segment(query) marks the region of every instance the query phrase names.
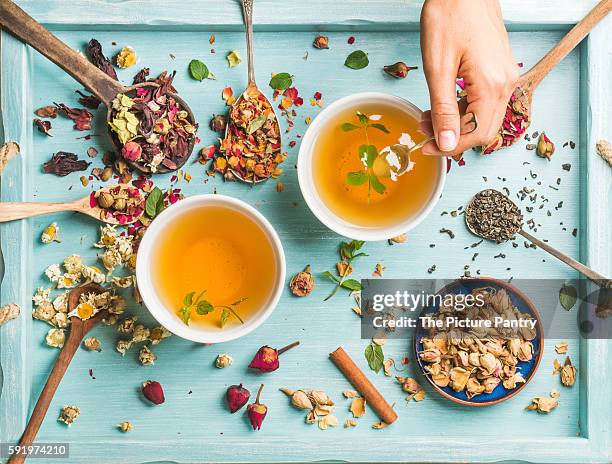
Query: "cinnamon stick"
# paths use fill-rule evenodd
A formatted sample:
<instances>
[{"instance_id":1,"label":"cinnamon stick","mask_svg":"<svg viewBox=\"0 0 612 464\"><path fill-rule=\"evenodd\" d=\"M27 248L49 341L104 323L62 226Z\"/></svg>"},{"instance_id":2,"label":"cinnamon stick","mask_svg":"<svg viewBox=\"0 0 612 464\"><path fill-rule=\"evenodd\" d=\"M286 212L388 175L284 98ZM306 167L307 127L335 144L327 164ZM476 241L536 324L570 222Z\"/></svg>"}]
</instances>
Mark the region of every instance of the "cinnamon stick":
<instances>
[{"instance_id":1,"label":"cinnamon stick","mask_svg":"<svg viewBox=\"0 0 612 464\"><path fill-rule=\"evenodd\" d=\"M381 420L387 424L393 423L398 417L396 413L372 383L359 368L341 346L329 355L330 358L347 379L366 401L375 412Z\"/></svg>"}]
</instances>

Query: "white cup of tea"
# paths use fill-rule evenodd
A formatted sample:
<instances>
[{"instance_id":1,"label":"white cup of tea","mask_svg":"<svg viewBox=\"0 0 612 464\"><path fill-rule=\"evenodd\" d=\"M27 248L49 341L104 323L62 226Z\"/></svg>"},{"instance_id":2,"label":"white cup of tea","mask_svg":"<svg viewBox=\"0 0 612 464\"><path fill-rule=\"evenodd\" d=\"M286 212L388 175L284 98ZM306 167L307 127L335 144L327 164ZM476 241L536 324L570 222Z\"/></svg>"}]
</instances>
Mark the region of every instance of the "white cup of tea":
<instances>
[{"instance_id":1,"label":"white cup of tea","mask_svg":"<svg viewBox=\"0 0 612 464\"><path fill-rule=\"evenodd\" d=\"M431 212L438 200L443 189L446 173L446 158L424 155L418 150L410 154L412 170L396 178L371 176L377 170L366 168L366 157L360 155L360 146L374 145L380 156L389 153L389 148L399 143L417 144L427 137L418 130L422 112L415 105L400 97L378 92L365 92L341 98L325 108L310 124L302 140L297 163L298 180L302 194L311 211L327 227L341 235L354 239L369 241L385 240L395 237L415 227ZM364 129L364 120L356 112L360 112L367 118L367 130Z\"/></svg>"},{"instance_id":2,"label":"white cup of tea","mask_svg":"<svg viewBox=\"0 0 612 464\"><path fill-rule=\"evenodd\" d=\"M284 251L278 235L265 217L253 207L238 199L218 194L204 194L186 198L168 207L156 217L148 228L138 248L136 272L138 289L146 306L155 319L172 333L186 339L203 343L220 343L244 336L258 327L271 315L278 303L285 283L286 267ZM196 297L206 290L199 301L207 301L202 307L207 311L214 307L209 313L198 315ZM190 307L188 323L184 321L183 307ZM219 321L226 309L228 313L223 328ZM194 291L189 305L185 305L183 300ZM231 304L244 298L243 302L232 308Z\"/></svg>"}]
</instances>

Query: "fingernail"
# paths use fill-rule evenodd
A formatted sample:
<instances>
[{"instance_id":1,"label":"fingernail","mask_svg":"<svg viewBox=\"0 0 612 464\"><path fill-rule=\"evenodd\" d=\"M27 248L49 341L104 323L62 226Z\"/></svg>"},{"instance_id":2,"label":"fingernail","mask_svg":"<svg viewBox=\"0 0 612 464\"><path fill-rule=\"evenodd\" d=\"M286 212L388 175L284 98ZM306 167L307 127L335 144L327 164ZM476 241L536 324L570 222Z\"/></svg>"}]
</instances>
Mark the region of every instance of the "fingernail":
<instances>
[{"instance_id":1,"label":"fingernail","mask_svg":"<svg viewBox=\"0 0 612 464\"><path fill-rule=\"evenodd\" d=\"M439 132L438 137L438 145L441 150L446 152L451 151L455 149L457 145L457 138L455 132L451 130L444 130Z\"/></svg>"}]
</instances>

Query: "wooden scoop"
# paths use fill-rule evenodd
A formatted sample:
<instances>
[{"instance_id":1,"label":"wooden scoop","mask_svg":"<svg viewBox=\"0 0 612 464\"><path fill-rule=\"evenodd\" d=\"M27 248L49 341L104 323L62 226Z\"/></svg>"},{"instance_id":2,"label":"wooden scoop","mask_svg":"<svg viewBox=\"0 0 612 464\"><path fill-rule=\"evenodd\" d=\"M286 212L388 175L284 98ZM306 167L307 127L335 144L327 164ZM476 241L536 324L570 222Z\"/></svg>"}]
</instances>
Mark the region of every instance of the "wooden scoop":
<instances>
[{"instance_id":1,"label":"wooden scoop","mask_svg":"<svg viewBox=\"0 0 612 464\"><path fill-rule=\"evenodd\" d=\"M27 44L31 46L70 75L103 102L107 108L107 123L112 117L112 102L117 94L133 94L137 88L146 87L158 88L158 84L151 82L147 82L131 86L125 86L108 76L74 50L60 40L11 1L7 0L0 0L0 26L8 31ZM174 93L168 92L168 95L175 99L188 113L190 122L195 125L195 118L192 111L182 98ZM177 169L183 166L193 151L195 137L192 137L188 150L188 154L177 163ZM137 163L126 160L133 168L149 174L150 169ZM107 125L113 143L120 153L123 146L111 132L110 127ZM175 170L160 165L156 172L165 173Z\"/></svg>"},{"instance_id":2,"label":"wooden scoop","mask_svg":"<svg viewBox=\"0 0 612 464\"><path fill-rule=\"evenodd\" d=\"M58 356L54 366L41 393L19 443L21 447L31 445L35 440L36 436L45 417L50 404L57 389L72 359L86 334L107 315L104 309L89 319L83 320L75 316L71 317L70 332L65 343ZM78 306L81 295L85 293L102 293L107 290L95 283L86 283L71 290L68 299L68 311L70 312ZM24 462L27 456L23 454L11 456L7 464L19 464Z\"/></svg>"},{"instance_id":3,"label":"wooden scoop","mask_svg":"<svg viewBox=\"0 0 612 464\"><path fill-rule=\"evenodd\" d=\"M275 123L278 129L279 138L280 140L280 131L278 119L274 107L261 90L257 86L255 80L253 50L253 0L242 0L243 16L246 28L247 55L248 69L248 84L245 90L232 106L232 109L241 103L244 93L247 92L250 94L258 94L263 97L274 113L275 119ZM241 174L233 169L229 169L236 178L244 182L253 184L262 182L268 180L266 178L250 179L243 178ZM228 129L229 125L226 126L225 138L228 139ZM230 111L230 119L232 112Z\"/></svg>"},{"instance_id":4,"label":"wooden scoop","mask_svg":"<svg viewBox=\"0 0 612 464\"><path fill-rule=\"evenodd\" d=\"M58 212L67 211L72 211L84 214L103 222L116 225L120 224L117 219L103 215L103 209L98 206L92 207L90 204L90 195L72 202L55 203L33 202L0 202L0 222L6 222L31 217ZM143 206L143 212L139 215L120 225L126 225L136 222L142 215L144 211L144 203ZM104 192L117 187L117 186L103 187L99 191Z\"/></svg>"}]
</instances>

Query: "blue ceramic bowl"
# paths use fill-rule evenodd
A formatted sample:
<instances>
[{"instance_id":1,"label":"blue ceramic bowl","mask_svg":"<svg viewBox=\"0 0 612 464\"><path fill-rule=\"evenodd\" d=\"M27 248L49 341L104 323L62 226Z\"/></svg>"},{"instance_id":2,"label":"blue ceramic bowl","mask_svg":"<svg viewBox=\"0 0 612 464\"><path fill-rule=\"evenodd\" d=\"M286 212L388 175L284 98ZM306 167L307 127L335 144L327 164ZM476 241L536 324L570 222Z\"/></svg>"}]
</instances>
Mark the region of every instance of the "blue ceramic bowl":
<instances>
[{"instance_id":1,"label":"blue ceramic bowl","mask_svg":"<svg viewBox=\"0 0 612 464\"><path fill-rule=\"evenodd\" d=\"M414 346L416 359L422 372L434 389L443 396L455 402L469 406L486 406L496 404L506 400L515 395L525 387L533 377L539 365L542 356L544 345L544 337L541 319L539 313L529 298L515 287L501 280L485 277L459 279L441 289L438 294L458 293L469 294L473 289L486 286L498 289L505 289L510 297L513 304L520 312L529 314L538 321L536 325L536 337L532 340L534 351L533 358L528 362L518 362L517 371L521 373L526 381L511 390L506 389L501 382L491 393L484 393L468 399L465 391L456 392L449 387L440 387L434 383L423 367L426 365L417 354L424 349L420 340L427 334L422 327L418 326L415 332ZM433 314L439 310L437 306L424 308L422 315Z\"/></svg>"}]
</instances>

